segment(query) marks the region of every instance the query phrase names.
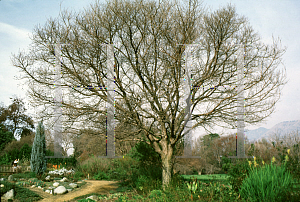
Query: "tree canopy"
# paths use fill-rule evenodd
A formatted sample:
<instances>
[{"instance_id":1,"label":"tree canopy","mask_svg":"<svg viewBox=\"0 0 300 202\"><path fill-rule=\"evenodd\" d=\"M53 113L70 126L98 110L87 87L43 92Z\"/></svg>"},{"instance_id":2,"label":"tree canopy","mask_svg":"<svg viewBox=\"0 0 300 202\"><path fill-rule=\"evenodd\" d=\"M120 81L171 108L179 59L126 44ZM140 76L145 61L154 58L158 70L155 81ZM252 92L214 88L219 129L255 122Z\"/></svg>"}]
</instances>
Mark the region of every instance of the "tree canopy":
<instances>
[{"instance_id":1,"label":"tree canopy","mask_svg":"<svg viewBox=\"0 0 300 202\"><path fill-rule=\"evenodd\" d=\"M0 107L0 122L1 128L5 131L11 131L14 136L18 137L24 137L32 134L34 132L30 129L34 129L34 123L32 119L32 118L25 114L26 109L24 105L24 103L21 98L13 97L15 98L11 98L12 100L12 104L10 104L7 108L3 106Z\"/></svg>"},{"instance_id":2,"label":"tree canopy","mask_svg":"<svg viewBox=\"0 0 300 202\"><path fill-rule=\"evenodd\" d=\"M225 128L236 128L235 88L222 90L210 86L232 86L236 85L237 63L236 55L238 48L237 44L243 44L245 53L245 124L253 124L261 122L273 112L280 95L280 86L284 85L283 75L275 71L279 66L285 49L280 47L279 41L274 41L271 45L262 43L258 35L252 28L245 17L238 15L234 7L229 5L213 12L206 11L197 0L186 1L182 4L171 1L117 0L119 1L108 1L102 5L97 2L78 14L64 10L57 19L48 19L45 25L36 27L32 36L32 45L28 52L21 52L13 56L13 65L25 73L29 88L29 95L33 105L45 107L36 113L45 120L50 119L54 112L50 109L55 105L53 97L54 67L55 43L68 44L61 47L62 67L62 86L106 86L107 70L106 61L107 57L105 44L114 44L116 97L115 104L115 120L117 121L116 136L124 138L142 135L161 157L163 167L162 172L163 186L168 185L171 179L172 163L174 156L174 149L179 141L184 137L185 121L185 107L184 92L189 89L184 89L185 59L187 52L187 44L198 44L192 51L192 86L197 86L191 90L191 118L195 123L192 128L212 126L223 122ZM65 88L62 104L66 128L71 127L76 121L82 123L82 127L105 129L102 119L106 114L105 104L108 92L94 88Z\"/></svg>"}]
</instances>

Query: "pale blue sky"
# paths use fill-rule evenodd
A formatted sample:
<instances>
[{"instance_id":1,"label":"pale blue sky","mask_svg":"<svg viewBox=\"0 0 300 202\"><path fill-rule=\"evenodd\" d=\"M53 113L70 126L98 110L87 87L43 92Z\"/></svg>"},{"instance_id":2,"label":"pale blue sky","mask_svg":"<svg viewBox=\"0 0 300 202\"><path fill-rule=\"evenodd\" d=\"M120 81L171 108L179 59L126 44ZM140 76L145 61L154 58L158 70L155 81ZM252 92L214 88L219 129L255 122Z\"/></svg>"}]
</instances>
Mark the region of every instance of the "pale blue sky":
<instances>
[{"instance_id":1,"label":"pale blue sky","mask_svg":"<svg viewBox=\"0 0 300 202\"><path fill-rule=\"evenodd\" d=\"M277 103L275 112L267 119L266 123L247 128L250 129L255 129L259 127L265 127L269 129L276 124L283 121L300 120L300 93L299 89L300 81L300 68L298 62L300 55L300 41L299 37L300 29L300 1L274 0L214 0L208 0L203 2L205 6L209 7L214 10L229 3L235 5L238 13L247 17L254 29L261 35L263 43L272 43L272 34L275 38L280 37L283 46L287 46L287 51L283 57L283 61L286 68L288 82L283 89L280 101ZM14 94L25 99L27 105L29 100L26 100L25 95L26 88L18 85L23 82L14 79L15 76L19 75L18 69L13 66L10 61L11 53L16 53L20 50L26 49L30 42L29 35L32 31L35 25L39 24L43 25L49 17L54 18L58 16L60 7L78 11L94 2L93 0L30 0L1 0L0 3L0 96L0 101L7 107L11 102L9 98ZM26 105L29 110L28 115L34 113L33 109ZM202 134L203 130L198 130L196 134ZM281 65L280 69L283 69Z\"/></svg>"}]
</instances>

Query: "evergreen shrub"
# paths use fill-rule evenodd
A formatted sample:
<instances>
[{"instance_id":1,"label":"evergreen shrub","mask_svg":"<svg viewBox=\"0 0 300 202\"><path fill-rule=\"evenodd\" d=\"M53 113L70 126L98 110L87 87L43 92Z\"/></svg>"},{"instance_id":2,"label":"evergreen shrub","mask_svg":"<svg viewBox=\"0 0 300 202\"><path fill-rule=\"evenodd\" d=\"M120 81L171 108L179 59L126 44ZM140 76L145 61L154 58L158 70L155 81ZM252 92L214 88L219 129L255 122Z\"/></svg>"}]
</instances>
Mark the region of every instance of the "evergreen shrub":
<instances>
[{"instance_id":1,"label":"evergreen shrub","mask_svg":"<svg viewBox=\"0 0 300 202\"><path fill-rule=\"evenodd\" d=\"M35 136L31 154L31 162L30 160L31 171L37 173L35 174L41 175L46 171L47 165L46 159L45 157L46 149L45 138L44 127L42 124L42 122L41 121L38 125Z\"/></svg>"},{"instance_id":2,"label":"evergreen shrub","mask_svg":"<svg viewBox=\"0 0 300 202\"><path fill-rule=\"evenodd\" d=\"M152 179L156 179L161 180L162 178L162 164L160 156L152 147L145 142L141 142L137 143L130 151L128 155L139 162L139 168L140 174L146 175Z\"/></svg>"}]
</instances>

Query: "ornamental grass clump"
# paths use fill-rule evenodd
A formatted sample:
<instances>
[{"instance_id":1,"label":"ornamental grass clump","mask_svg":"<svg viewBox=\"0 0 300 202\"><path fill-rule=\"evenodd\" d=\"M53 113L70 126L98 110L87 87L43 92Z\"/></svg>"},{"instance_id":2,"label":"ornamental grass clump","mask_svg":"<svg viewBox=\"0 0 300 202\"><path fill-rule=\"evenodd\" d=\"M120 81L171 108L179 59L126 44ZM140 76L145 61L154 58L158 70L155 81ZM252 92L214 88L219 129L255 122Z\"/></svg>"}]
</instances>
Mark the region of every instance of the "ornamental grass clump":
<instances>
[{"instance_id":1,"label":"ornamental grass clump","mask_svg":"<svg viewBox=\"0 0 300 202\"><path fill-rule=\"evenodd\" d=\"M250 201L285 201L293 187L293 180L291 175L289 171L287 171L285 166L289 156L286 155L285 161L284 165L280 166L272 165L277 160L273 157L270 165L266 165L260 168L256 168L258 164L256 162L254 157L254 165L255 166L251 167L252 162L248 162L251 168L251 171L248 177L244 180L242 184L239 192L241 197Z\"/></svg>"}]
</instances>

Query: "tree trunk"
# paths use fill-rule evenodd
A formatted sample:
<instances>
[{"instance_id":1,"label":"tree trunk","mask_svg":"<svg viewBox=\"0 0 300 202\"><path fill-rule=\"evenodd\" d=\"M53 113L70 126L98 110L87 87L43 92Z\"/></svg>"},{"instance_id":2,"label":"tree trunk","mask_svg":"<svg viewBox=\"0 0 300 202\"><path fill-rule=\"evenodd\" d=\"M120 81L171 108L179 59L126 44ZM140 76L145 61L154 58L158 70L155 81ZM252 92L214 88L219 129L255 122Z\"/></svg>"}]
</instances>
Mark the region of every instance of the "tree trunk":
<instances>
[{"instance_id":1,"label":"tree trunk","mask_svg":"<svg viewBox=\"0 0 300 202\"><path fill-rule=\"evenodd\" d=\"M166 143L165 146L162 151L164 155L161 156L162 162L162 183L163 189L164 191L166 187L168 187L171 181L171 176L173 168L172 160L173 154L173 147L172 149L171 144Z\"/></svg>"}]
</instances>

